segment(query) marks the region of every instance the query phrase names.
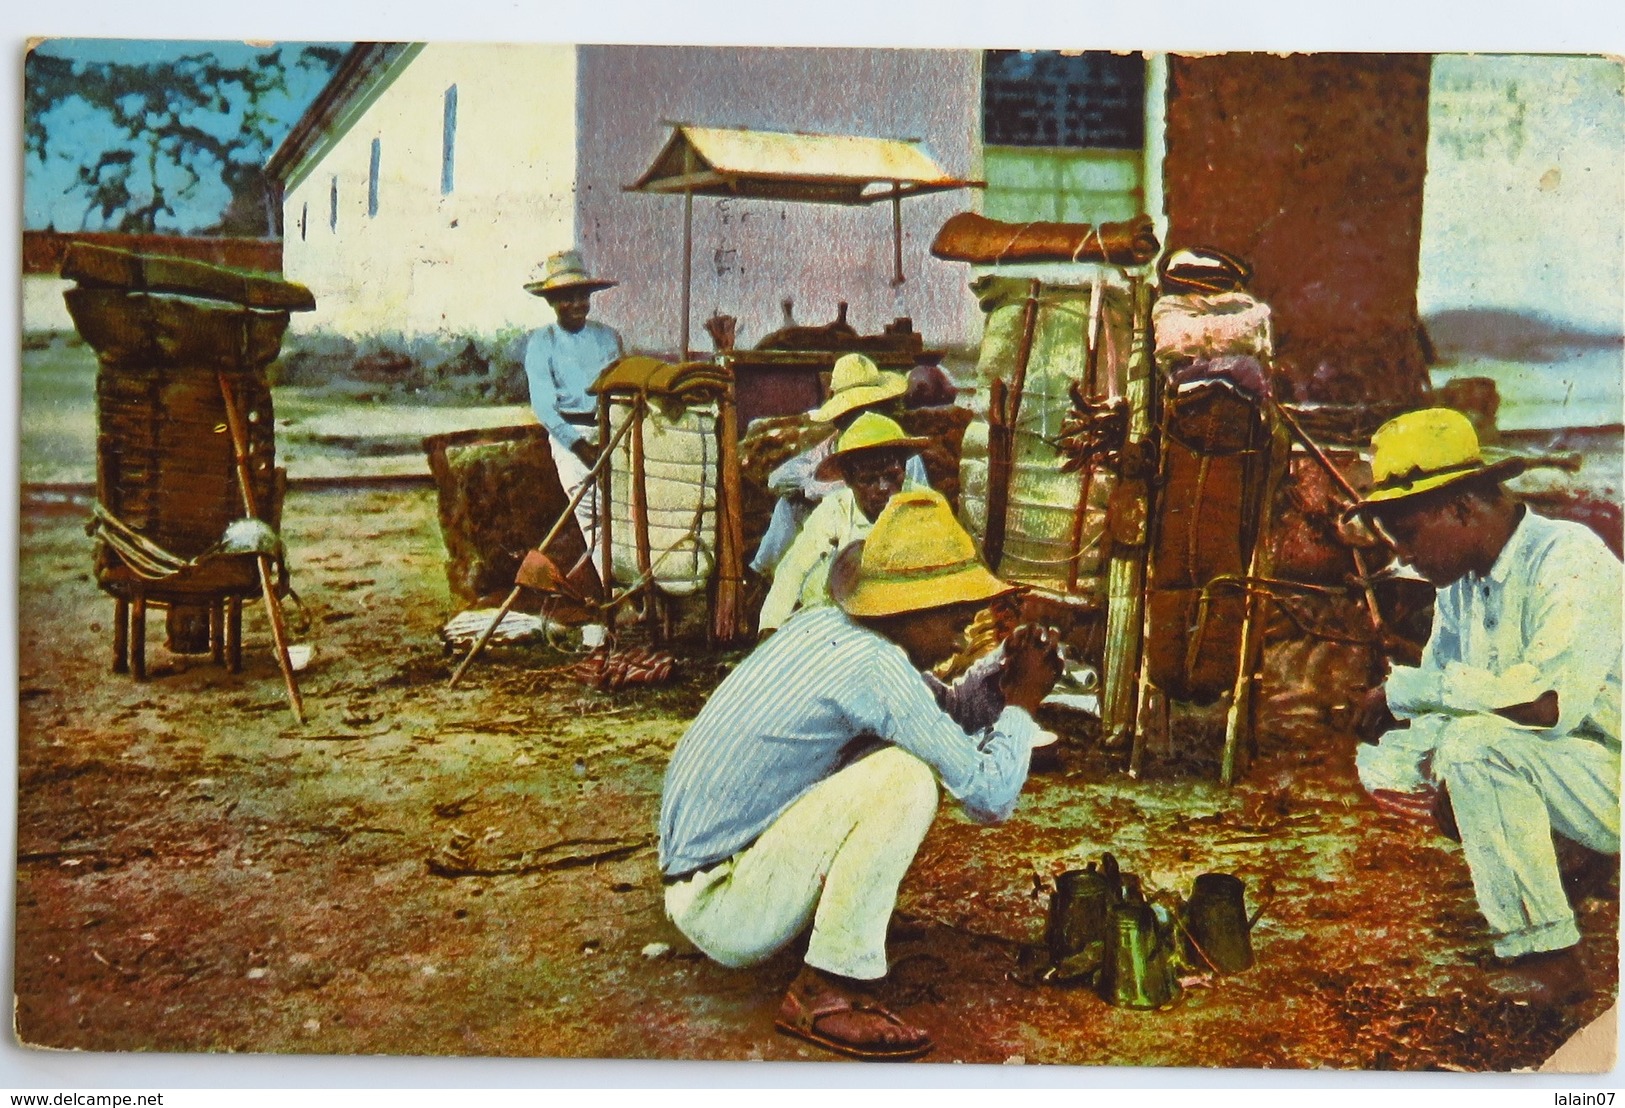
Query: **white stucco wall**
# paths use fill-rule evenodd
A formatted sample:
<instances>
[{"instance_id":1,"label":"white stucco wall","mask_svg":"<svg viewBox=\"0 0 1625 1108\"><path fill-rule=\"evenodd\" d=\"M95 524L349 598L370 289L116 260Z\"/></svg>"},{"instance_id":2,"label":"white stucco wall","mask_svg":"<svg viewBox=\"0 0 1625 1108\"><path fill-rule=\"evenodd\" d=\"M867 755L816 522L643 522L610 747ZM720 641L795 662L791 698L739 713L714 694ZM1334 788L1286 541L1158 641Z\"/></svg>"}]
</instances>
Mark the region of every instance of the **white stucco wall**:
<instances>
[{"instance_id":1,"label":"white stucco wall","mask_svg":"<svg viewBox=\"0 0 1625 1108\"><path fill-rule=\"evenodd\" d=\"M552 317L543 303L521 288L549 253L571 246L575 238L576 48L526 44L428 44L418 53L362 115L285 196L285 275L312 288L318 309L294 318L298 331L325 330L355 336L392 332L484 335L541 324ZM457 85L454 190L441 193L442 141L445 92ZM377 215L367 214L372 139L380 139L380 179ZM339 209L336 230L329 226L330 187L338 177Z\"/></svg>"},{"instance_id":2,"label":"white stucco wall","mask_svg":"<svg viewBox=\"0 0 1625 1108\"><path fill-rule=\"evenodd\" d=\"M1625 66L1603 57L1439 55L1433 65L1418 303L1443 356L1435 382L1459 375L1490 376L1499 385L1502 427L1585 426L1620 423L1625 315Z\"/></svg>"},{"instance_id":3,"label":"white stucco wall","mask_svg":"<svg viewBox=\"0 0 1625 1108\"><path fill-rule=\"evenodd\" d=\"M71 331L75 328L67 310L63 295L74 283L51 274L31 274L22 276L22 329L24 333L50 331Z\"/></svg>"}]
</instances>

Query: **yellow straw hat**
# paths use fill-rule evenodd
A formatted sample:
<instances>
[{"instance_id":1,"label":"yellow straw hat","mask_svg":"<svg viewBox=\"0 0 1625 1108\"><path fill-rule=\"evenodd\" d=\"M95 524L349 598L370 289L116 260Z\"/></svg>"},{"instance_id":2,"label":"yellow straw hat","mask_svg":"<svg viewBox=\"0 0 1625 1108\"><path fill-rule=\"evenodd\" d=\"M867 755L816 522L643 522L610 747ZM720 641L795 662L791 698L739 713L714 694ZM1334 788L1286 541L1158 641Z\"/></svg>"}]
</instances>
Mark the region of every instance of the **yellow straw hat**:
<instances>
[{"instance_id":1,"label":"yellow straw hat","mask_svg":"<svg viewBox=\"0 0 1625 1108\"><path fill-rule=\"evenodd\" d=\"M1373 488L1350 512L1368 511L1470 478L1506 480L1523 472L1528 466L1523 458L1508 458L1488 464L1482 457L1477 435L1468 417L1450 408L1433 408L1405 413L1386 422L1372 437Z\"/></svg>"},{"instance_id":2,"label":"yellow straw hat","mask_svg":"<svg viewBox=\"0 0 1625 1108\"><path fill-rule=\"evenodd\" d=\"M588 275L580 253L572 250L558 252L548 257L543 265L541 278L526 283L523 288L534 295L542 297L582 291L597 292L616 286L616 281L594 278Z\"/></svg>"},{"instance_id":3,"label":"yellow straw hat","mask_svg":"<svg viewBox=\"0 0 1625 1108\"><path fill-rule=\"evenodd\" d=\"M831 396L823 405L809 413L809 418L816 422L831 422L854 409L900 397L907 391L907 379L903 374L881 371L871 358L859 353L850 353L839 357L833 365L830 384Z\"/></svg>"},{"instance_id":4,"label":"yellow straw hat","mask_svg":"<svg viewBox=\"0 0 1625 1108\"><path fill-rule=\"evenodd\" d=\"M984 602L1013 590L980 563L973 540L958 523L945 499L937 491L925 489L902 492L894 496L875 522L867 538L844 548L830 570L830 588L833 599L849 616L878 617L969 602Z\"/></svg>"},{"instance_id":5,"label":"yellow straw hat","mask_svg":"<svg viewBox=\"0 0 1625 1108\"><path fill-rule=\"evenodd\" d=\"M842 479L841 460L870 451L887 449L916 452L930 445L930 438L907 436L899 424L888 418L872 412L864 412L839 436L834 452L820 463L815 472L815 477L823 482Z\"/></svg>"}]
</instances>

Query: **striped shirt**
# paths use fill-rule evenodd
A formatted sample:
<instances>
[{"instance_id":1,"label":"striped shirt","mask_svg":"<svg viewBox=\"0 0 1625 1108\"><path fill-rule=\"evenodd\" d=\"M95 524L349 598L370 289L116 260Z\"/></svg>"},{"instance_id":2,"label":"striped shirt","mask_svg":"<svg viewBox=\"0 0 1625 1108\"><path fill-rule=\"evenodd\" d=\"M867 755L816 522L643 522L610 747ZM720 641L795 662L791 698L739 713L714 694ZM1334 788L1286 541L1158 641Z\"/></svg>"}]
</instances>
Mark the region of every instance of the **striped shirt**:
<instances>
[{"instance_id":1,"label":"striped shirt","mask_svg":"<svg viewBox=\"0 0 1625 1108\"><path fill-rule=\"evenodd\" d=\"M1004 708L993 725L973 738L946 714L900 646L855 622L834 606L801 611L751 655L717 688L677 746L665 777L660 817L660 866L665 875L678 875L715 865L751 845L797 798L845 766L869 736L903 748L926 762L971 818L991 824L1010 816L1027 775L1031 743L1039 729L1022 708Z\"/></svg>"}]
</instances>

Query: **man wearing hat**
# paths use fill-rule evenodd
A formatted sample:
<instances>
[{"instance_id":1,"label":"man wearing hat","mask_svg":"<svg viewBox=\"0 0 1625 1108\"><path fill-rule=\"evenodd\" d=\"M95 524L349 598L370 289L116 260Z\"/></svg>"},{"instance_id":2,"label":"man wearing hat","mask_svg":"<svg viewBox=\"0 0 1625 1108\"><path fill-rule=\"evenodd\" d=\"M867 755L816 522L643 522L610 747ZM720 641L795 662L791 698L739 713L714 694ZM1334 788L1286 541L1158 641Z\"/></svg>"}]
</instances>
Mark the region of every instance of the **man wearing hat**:
<instances>
[{"instance_id":1,"label":"man wearing hat","mask_svg":"<svg viewBox=\"0 0 1625 1108\"><path fill-rule=\"evenodd\" d=\"M1418 667L1394 666L1385 684L1368 695L1359 723L1365 738L1381 737L1356 751L1361 783L1380 804L1403 813L1453 815L1481 911L1494 934L1494 952L1508 965L1499 985L1534 1000L1564 1004L1585 995L1586 985L1574 915L1559 877L1553 831L1601 853L1618 854L1621 711L1621 564L1589 528L1536 515L1501 487L1526 467L1521 458L1485 463L1467 417L1448 409L1429 409L1391 419L1373 436L1373 489L1355 508L1385 531L1400 558L1438 588L1433 628Z\"/></svg>"},{"instance_id":2,"label":"man wearing hat","mask_svg":"<svg viewBox=\"0 0 1625 1108\"><path fill-rule=\"evenodd\" d=\"M882 1006L872 990L887 971L885 938L899 887L937 810L939 782L972 819L993 823L1010 816L1027 775L1031 745L1039 733L1032 715L1060 672L1055 635L1035 627L1018 628L1007 642L1001 681L1006 705L992 726L972 735L943 710L919 671L944 658L975 611L1010 590L979 563L974 546L939 493L922 490L898 493L880 514L867 538L842 550L829 578L835 605L802 611L756 650L716 689L676 748L665 778L659 827L666 911L678 928L712 959L733 968L758 964L811 928L803 965L775 1018L778 1030L850 1057L891 1060L918 1057L932 1049L930 1035Z\"/></svg>"},{"instance_id":3,"label":"man wearing hat","mask_svg":"<svg viewBox=\"0 0 1625 1108\"><path fill-rule=\"evenodd\" d=\"M549 301L557 321L532 332L526 344L524 362L532 408L548 433L556 469L567 498L575 496L599 452L596 403L588 389L606 367L623 356L621 340L613 328L589 319L591 294L614 286L615 282L589 277L578 251L562 251L547 258L541 279L525 284L526 290ZM602 556L596 540L597 496L594 488L577 505L575 516L596 564ZM598 646L604 634L602 626L590 625L582 630L585 644ZM607 578L606 567L597 565L601 582Z\"/></svg>"},{"instance_id":4,"label":"man wearing hat","mask_svg":"<svg viewBox=\"0 0 1625 1108\"><path fill-rule=\"evenodd\" d=\"M777 567L759 618L759 630L764 635L778 629L797 607L817 607L829 604L828 567L837 552L851 542L864 537L892 497L902 489L926 487L906 479L905 466L930 440L908 437L894 420L865 410L839 435L834 450L813 473L818 480L844 482L841 488L825 498L813 509Z\"/></svg>"},{"instance_id":5,"label":"man wearing hat","mask_svg":"<svg viewBox=\"0 0 1625 1108\"><path fill-rule=\"evenodd\" d=\"M834 433L807 451L784 462L768 476L768 489L780 498L749 568L763 576L772 575L817 503L842 487L838 476L823 480L816 473L833 452L839 434L864 412L873 411L883 414L908 392L908 378L901 374L883 371L866 355L851 352L838 358L832 368L829 400L807 414L814 423L830 424ZM916 454L908 459L906 477L915 484L924 488L930 483L922 460Z\"/></svg>"}]
</instances>

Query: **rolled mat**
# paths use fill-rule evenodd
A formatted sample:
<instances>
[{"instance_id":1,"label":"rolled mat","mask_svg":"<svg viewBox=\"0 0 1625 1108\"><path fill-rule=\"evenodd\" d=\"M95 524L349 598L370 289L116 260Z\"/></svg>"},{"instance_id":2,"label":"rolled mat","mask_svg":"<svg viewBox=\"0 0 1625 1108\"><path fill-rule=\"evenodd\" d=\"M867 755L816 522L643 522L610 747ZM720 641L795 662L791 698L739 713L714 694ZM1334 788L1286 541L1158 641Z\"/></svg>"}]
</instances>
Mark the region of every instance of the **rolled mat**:
<instances>
[{"instance_id":1,"label":"rolled mat","mask_svg":"<svg viewBox=\"0 0 1625 1108\"><path fill-rule=\"evenodd\" d=\"M953 216L942 226L932 244L930 253L939 259L989 265L1035 262L1106 262L1119 265L1140 265L1149 262L1161 248L1149 216L1143 214L1128 221L1097 224L1042 222L1012 223L990 219L972 211Z\"/></svg>"}]
</instances>

